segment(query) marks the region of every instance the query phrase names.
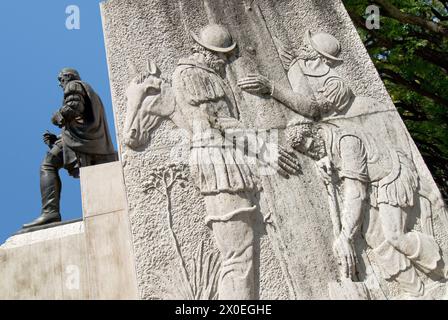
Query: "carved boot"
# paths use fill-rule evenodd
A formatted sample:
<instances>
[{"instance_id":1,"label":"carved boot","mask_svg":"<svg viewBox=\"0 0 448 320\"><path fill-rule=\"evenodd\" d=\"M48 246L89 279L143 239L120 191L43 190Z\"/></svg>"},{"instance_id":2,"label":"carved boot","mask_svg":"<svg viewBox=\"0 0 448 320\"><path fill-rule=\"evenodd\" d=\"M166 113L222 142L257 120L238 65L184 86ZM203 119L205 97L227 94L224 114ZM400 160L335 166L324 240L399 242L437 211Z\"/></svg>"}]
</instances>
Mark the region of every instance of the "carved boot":
<instances>
[{"instance_id":1,"label":"carved boot","mask_svg":"<svg viewBox=\"0 0 448 320\"><path fill-rule=\"evenodd\" d=\"M383 277L387 280L393 280L397 282L405 293L400 299L416 299L422 297L424 294L424 285L417 273L415 268L408 257L396 249L385 240L382 244L373 250L377 262L383 274Z\"/></svg>"},{"instance_id":2,"label":"carved boot","mask_svg":"<svg viewBox=\"0 0 448 320\"><path fill-rule=\"evenodd\" d=\"M438 244L435 242L434 238L428 235L418 232L412 232L411 234L415 236L417 245L417 250L408 256L409 259L423 271L428 274L436 270L441 257Z\"/></svg>"},{"instance_id":3,"label":"carved boot","mask_svg":"<svg viewBox=\"0 0 448 320\"><path fill-rule=\"evenodd\" d=\"M44 163L41 168L40 175L40 184L42 204L42 215L30 223L23 225L23 228L29 228L43 225L47 224L61 221L60 208L60 204L61 182L58 172L57 168L50 165L47 165Z\"/></svg>"},{"instance_id":4,"label":"carved boot","mask_svg":"<svg viewBox=\"0 0 448 320\"><path fill-rule=\"evenodd\" d=\"M424 299L425 293L425 288L424 284L421 279L418 275L415 267L411 265L407 270L401 272L396 276L395 280L400 286L400 287L405 293L401 295L399 299L406 299L404 300L412 299L410 300L419 299Z\"/></svg>"}]
</instances>

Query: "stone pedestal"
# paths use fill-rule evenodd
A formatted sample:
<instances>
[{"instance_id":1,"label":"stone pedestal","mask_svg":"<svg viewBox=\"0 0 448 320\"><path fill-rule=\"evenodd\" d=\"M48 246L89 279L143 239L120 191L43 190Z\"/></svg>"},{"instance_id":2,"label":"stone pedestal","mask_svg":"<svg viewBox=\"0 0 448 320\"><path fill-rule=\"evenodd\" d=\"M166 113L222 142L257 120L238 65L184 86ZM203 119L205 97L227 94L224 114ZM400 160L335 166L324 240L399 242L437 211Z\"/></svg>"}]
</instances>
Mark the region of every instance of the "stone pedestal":
<instances>
[{"instance_id":1,"label":"stone pedestal","mask_svg":"<svg viewBox=\"0 0 448 320\"><path fill-rule=\"evenodd\" d=\"M129 226L125 193L120 162L106 164L81 169L81 183L83 207L83 221L63 225L11 237L0 248L0 299L138 299L134 262L131 245L132 241Z\"/></svg>"}]
</instances>

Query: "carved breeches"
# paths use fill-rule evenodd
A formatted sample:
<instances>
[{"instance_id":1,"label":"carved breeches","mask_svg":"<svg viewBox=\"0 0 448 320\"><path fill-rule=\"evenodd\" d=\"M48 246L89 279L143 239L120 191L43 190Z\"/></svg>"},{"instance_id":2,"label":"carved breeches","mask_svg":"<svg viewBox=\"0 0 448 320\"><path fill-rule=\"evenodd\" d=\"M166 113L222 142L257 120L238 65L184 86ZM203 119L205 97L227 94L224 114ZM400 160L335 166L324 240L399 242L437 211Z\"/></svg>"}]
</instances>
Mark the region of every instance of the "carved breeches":
<instances>
[{"instance_id":1,"label":"carved breeches","mask_svg":"<svg viewBox=\"0 0 448 320\"><path fill-rule=\"evenodd\" d=\"M211 195L224 192L231 193L247 192L256 189L256 184L250 169L246 162L245 158L241 152L233 150L232 148L218 146L216 147L193 147L191 151L190 160L190 170L194 180L203 195Z\"/></svg>"}]
</instances>

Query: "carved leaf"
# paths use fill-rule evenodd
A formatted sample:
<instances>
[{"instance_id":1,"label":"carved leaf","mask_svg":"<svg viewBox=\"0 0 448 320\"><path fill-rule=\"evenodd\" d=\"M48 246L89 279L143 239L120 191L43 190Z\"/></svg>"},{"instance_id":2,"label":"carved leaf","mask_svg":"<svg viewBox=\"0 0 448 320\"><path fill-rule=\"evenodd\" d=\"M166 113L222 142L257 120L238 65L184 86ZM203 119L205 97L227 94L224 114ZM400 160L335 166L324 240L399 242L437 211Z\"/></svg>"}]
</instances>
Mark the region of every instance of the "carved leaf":
<instances>
[{"instance_id":1,"label":"carved leaf","mask_svg":"<svg viewBox=\"0 0 448 320\"><path fill-rule=\"evenodd\" d=\"M161 280L162 289L164 293L163 299L174 300L218 300L218 287L221 263L220 261L219 254L215 252L211 252L204 254L204 247L202 243L199 251L192 260L191 265L193 270L191 282L190 284L179 268L181 267L170 269L164 272L156 272L152 271L151 273Z\"/></svg>"}]
</instances>

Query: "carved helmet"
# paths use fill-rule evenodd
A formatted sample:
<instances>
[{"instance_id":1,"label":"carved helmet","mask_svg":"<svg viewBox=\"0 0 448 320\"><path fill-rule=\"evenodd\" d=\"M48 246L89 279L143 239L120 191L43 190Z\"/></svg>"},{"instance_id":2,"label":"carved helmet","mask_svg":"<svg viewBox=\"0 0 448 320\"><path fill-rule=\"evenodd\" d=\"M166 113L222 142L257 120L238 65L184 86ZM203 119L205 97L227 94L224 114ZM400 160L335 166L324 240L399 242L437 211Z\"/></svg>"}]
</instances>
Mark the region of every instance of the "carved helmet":
<instances>
[{"instance_id":1,"label":"carved helmet","mask_svg":"<svg viewBox=\"0 0 448 320\"><path fill-rule=\"evenodd\" d=\"M234 42L230 33L224 26L216 24L210 24L203 28L200 33L199 37L190 30L190 33L195 42L196 42L203 47L212 51L217 52L227 53L235 49L236 45L236 42Z\"/></svg>"},{"instance_id":2,"label":"carved helmet","mask_svg":"<svg viewBox=\"0 0 448 320\"><path fill-rule=\"evenodd\" d=\"M341 51L341 46L339 41L335 37L330 34L323 32L312 34L310 30L306 30L306 39L313 49L323 56L332 60L339 61L343 61L343 59L337 57Z\"/></svg>"},{"instance_id":3,"label":"carved helmet","mask_svg":"<svg viewBox=\"0 0 448 320\"><path fill-rule=\"evenodd\" d=\"M64 76L70 75L73 78L71 79L79 80L81 79L78 71L72 68L63 68L60 72L58 77L59 79L63 77Z\"/></svg>"}]
</instances>

